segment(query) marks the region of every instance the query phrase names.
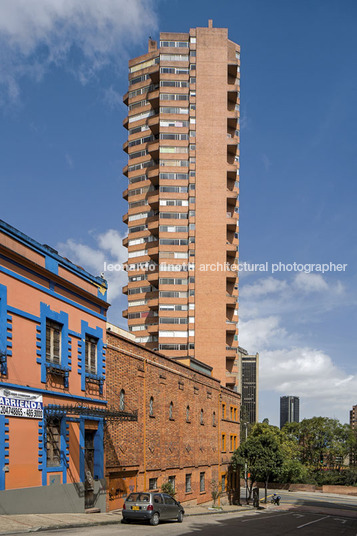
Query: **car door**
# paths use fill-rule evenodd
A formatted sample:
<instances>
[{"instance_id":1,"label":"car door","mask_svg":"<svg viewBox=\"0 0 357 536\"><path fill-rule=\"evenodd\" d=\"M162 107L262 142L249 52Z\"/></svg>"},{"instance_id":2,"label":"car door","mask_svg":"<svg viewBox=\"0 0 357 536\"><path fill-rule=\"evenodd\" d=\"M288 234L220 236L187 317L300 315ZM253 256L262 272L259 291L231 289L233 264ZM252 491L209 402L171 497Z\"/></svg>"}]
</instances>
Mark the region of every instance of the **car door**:
<instances>
[{"instance_id":1,"label":"car door","mask_svg":"<svg viewBox=\"0 0 357 536\"><path fill-rule=\"evenodd\" d=\"M160 518L161 519L165 519L165 507L163 498L162 494L161 494L158 493L153 495L153 505L154 511L155 511L159 512Z\"/></svg>"},{"instance_id":2,"label":"car door","mask_svg":"<svg viewBox=\"0 0 357 536\"><path fill-rule=\"evenodd\" d=\"M165 505L165 517L168 519L176 518L178 514L178 509L176 501L169 495L167 494L163 494Z\"/></svg>"}]
</instances>

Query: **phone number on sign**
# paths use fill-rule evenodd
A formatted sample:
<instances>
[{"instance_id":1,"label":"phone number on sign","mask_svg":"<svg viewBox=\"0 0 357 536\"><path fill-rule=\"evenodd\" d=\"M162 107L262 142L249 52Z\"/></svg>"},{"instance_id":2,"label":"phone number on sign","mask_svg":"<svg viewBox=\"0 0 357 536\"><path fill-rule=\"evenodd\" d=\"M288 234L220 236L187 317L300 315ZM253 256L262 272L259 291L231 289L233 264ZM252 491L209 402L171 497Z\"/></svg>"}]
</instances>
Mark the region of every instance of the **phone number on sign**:
<instances>
[{"instance_id":1,"label":"phone number on sign","mask_svg":"<svg viewBox=\"0 0 357 536\"><path fill-rule=\"evenodd\" d=\"M34 418L42 419L43 417L43 410L37 410L26 408L20 408L4 406L0 406L0 415L4 415L21 417Z\"/></svg>"}]
</instances>

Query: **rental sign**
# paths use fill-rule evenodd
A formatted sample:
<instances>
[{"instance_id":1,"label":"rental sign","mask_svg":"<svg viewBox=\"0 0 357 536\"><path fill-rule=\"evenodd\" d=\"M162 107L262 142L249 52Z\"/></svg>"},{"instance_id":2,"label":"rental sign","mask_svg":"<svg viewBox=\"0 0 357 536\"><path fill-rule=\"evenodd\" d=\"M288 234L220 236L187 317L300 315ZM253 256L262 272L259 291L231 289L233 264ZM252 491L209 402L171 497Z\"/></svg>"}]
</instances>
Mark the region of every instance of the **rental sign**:
<instances>
[{"instance_id":1,"label":"rental sign","mask_svg":"<svg viewBox=\"0 0 357 536\"><path fill-rule=\"evenodd\" d=\"M43 419L43 403L42 396L33 393L16 391L10 389L2 388L0 390L0 415L1 415L39 419Z\"/></svg>"}]
</instances>

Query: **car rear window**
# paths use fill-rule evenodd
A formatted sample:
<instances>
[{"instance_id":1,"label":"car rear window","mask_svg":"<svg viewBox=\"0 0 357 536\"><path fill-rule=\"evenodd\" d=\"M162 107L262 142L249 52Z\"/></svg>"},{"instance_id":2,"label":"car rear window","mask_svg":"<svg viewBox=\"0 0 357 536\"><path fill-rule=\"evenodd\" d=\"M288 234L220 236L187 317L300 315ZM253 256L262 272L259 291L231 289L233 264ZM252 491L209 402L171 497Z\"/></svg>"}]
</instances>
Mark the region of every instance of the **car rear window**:
<instances>
[{"instance_id":1,"label":"car rear window","mask_svg":"<svg viewBox=\"0 0 357 536\"><path fill-rule=\"evenodd\" d=\"M129 502L149 502L150 500L150 494L146 493L132 493L127 497L126 501Z\"/></svg>"}]
</instances>

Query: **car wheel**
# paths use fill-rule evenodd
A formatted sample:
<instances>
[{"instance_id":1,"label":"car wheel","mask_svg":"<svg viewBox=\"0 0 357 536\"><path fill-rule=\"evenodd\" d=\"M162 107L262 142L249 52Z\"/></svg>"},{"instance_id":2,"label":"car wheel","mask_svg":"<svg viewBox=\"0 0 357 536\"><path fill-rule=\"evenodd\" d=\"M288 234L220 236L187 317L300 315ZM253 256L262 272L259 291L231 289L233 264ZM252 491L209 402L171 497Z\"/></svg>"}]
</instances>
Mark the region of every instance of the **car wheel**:
<instances>
[{"instance_id":1,"label":"car wheel","mask_svg":"<svg viewBox=\"0 0 357 536\"><path fill-rule=\"evenodd\" d=\"M183 522L183 513L181 510L178 514L177 520L180 524L181 523Z\"/></svg>"},{"instance_id":2,"label":"car wheel","mask_svg":"<svg viewBox=\"0 0 357 536\"><path fill-rule=\"evenodd\" d=\"M126 524L128 524L130 521L128 519L124 518L122 518L121 523Z\"/></svg>"},{"instance_id":3,"label":"car wheel","mask_svg":"<svg viewBox=\"0 0 357 536\"><path fill-rule=\"evenodd\" d=\"M159 515L156 511L152 516L150 520L150 524L154 526L157 526L159 523Z\"/></svg>"}]
</instances>

